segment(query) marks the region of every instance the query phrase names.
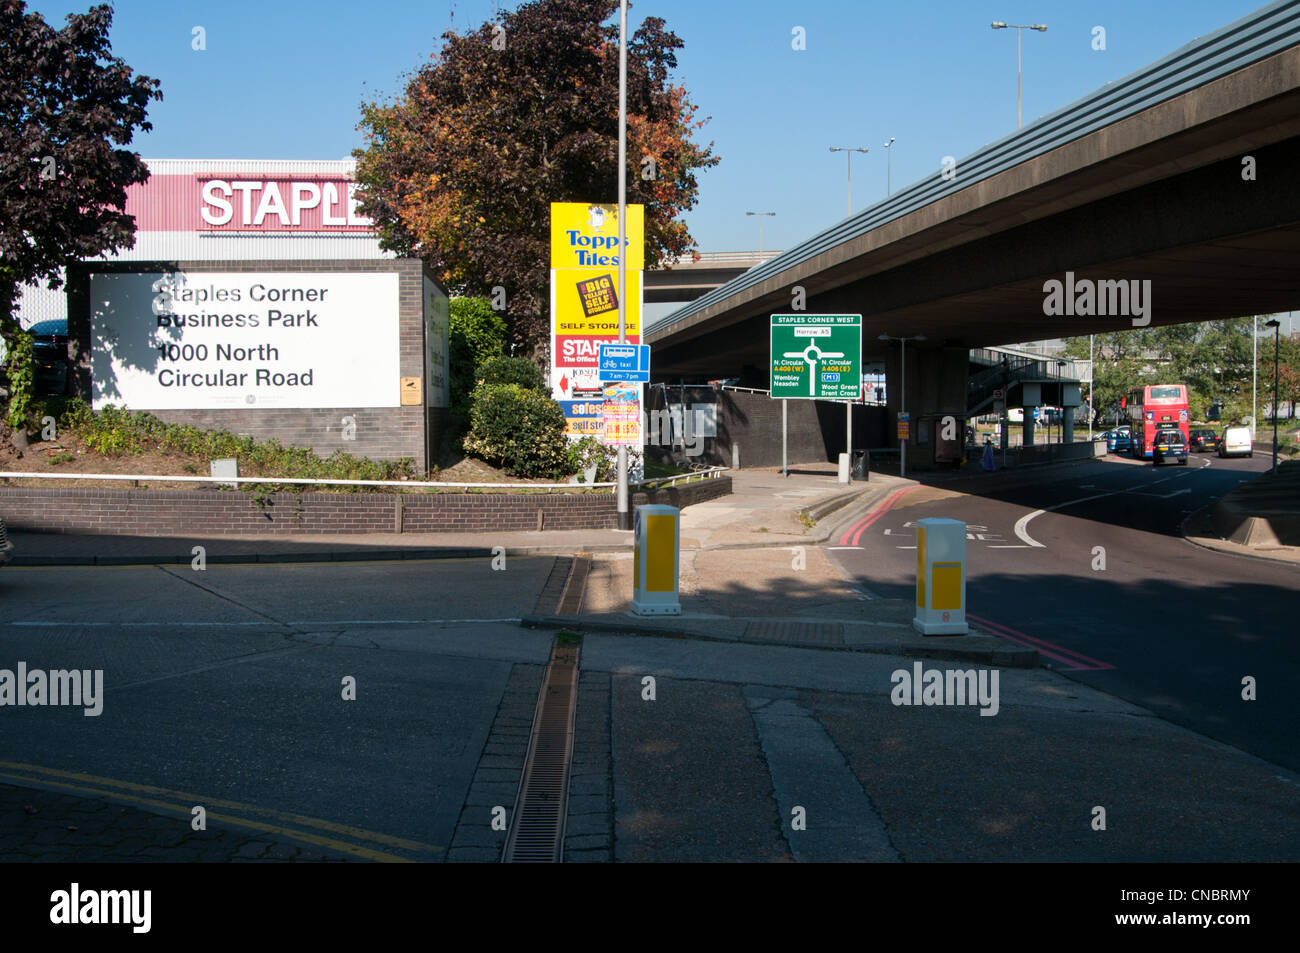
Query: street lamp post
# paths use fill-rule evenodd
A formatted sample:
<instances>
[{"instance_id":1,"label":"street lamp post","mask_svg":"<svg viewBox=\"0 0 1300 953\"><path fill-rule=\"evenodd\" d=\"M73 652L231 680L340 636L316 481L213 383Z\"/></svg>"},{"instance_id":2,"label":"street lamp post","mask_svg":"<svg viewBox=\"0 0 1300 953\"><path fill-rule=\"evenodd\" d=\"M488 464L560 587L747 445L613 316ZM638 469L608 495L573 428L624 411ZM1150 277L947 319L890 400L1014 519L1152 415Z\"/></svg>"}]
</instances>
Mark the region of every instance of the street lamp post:
<instances>
[{"instance_id":1,"label":"street lamp post","mask_svg":"<svg viewBox=\"0 0 1300 953\"><path fill-rule=\"evenodd\" d=\"M899 415L905 414L905 345L908 340L920 342L926 340L926 336L922 334L913 336L893 336L883 333L877 338L882 341L896 340L900 342L900 386ZM906 453L907 441L910 437L899 441L900 453L900 477L905 477Z\"/></svg>"},{"instance_id":2,"label":"street lamp post","mask_svg":"<svg viewBox=\"0 0 1300 953\"><path fill-rule=\"evenodd\" d=\"M1265 327L1274 329L1275 335L1275 364L1274 395L1272 411L1273 421L1272 466L1271 472L1277 473L1278 439L1279 391L1278 387L1279 351L1279 342L1280 320L1275 317L1265 322Z\"/></svg>"},{"instance_id":3,"label":"street lamp post","mask_svg":"<svg viewBox=\"0 0 1300 953\"><path fill-rule=\"evenodd\" d=\"M887 150L887 197L892 194L892 152L890 148L895 141L895 137L891 136L888 141L884 143L883 147Z\"/></svg>"},{"instance_id":4,"label":"street lamp post","mask_svg":"<svg viewBox=\"0 0 1300 953\"><path fill-rule=\"evenodd\" d=\"M1095 368L1093 348L1093 335L1089 334L1090 345L1089 358L1089 394L1088 398L1089 410L1089 442L1093 442L1093 419L1094 415L1093 398L1093 392L1095 385Z\"/></svg>"},{"instance_id":5,"label":"street lamp post","mask_svg":"<svg viewBox=\"0 0 1300 953\"><path fill-rule=\"evenodd\" d=\"M852 215L851 188L851 154L854 152L869 153L868 149L864 147L830 147L829 149L832 153L842 151L846 152L847 168L848 194L848 214Z\"/></svg>"},{"instance_id":6,"label":"street lamp post","mask_svg":"<svg viewBox=\"0 0 1300 953\"><path fill-rule=\"evenodd\" d=\"M1252 356L1252 401L1251 434L1252 444L1256 436L1257 416L1257 382L1258 360L1258 315L1253 316Z\"/></svg>"},{"instance_id":7,"label":"street lamp post","mask_svg":"<svg viewBox=\"0 0 1300 953\"><path fill-rule=\"evenodd\" d=\"M1047 26L1043 24L1025 25L1015 25L995 20L991 25L992 29L1015 29L1017 34L1018 73L1017 86L1018 129L1022 127L1022 65L1021 42L1021 32L1026 29L1042 32L1046 32Z\"/></svg>"},{"instance_id":8,"label":"street lamp post","mask_svg":"<svg viewBox=\"0 0 1300 953\"><path fill-rule=\"evenodd\" d=\"M626 343L626 261L626 137L627 113L627 0L620 0L619 71L618 180L618 239L620 248L618 271L619 284L618 317L619 343ZM632 515L629 508L628 451L626 444L620 443L617 450L616 465L616 511L619 530L633 530Z\"/></svg>"},{"instance_id":9,"label":"street lamp post","mask_svg":"<svg viewBox=\"0 0 1300 953\"><path fill-rule=\"evenodd\" d=\"M776 212L761 212L747 211L746 216L759 216L759 252L762 253L762 221L764 216L775 216Z\"/></svg>"}]
</instances>

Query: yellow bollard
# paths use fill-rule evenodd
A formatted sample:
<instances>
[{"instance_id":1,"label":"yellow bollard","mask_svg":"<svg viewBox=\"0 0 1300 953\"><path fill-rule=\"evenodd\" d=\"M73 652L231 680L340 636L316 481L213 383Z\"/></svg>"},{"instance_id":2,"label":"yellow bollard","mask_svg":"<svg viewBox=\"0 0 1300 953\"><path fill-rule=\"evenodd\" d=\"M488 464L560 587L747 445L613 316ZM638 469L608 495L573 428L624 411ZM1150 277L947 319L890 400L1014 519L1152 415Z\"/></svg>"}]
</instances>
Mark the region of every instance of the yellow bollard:
<instances>
[{"instance_id":1,"label":"yellow bollard","mask_svg":"<svg viewBox=\"0 0 1300 953\"><path fill-rule=\"evenodd\" d=\"M917 555L916 610L913 627L924 635L966 635L968 631L965 614L966 583L965 566L966 544L966 524L962 521L944 518L927 518L917 521Z\"/></svg>"},{"instance_id":2,"label":"yellow bollard","mask_svg":"<svg viewBox=\"0 0 1300 953\"><path fill-rule=\"evenodd\" d=\"M665 505L643 505L635 507L634 520L634 553L632 610L639 615L679 615L681 610L678 594L679 550L679 509Z\"/></svg>"}]
</instances>

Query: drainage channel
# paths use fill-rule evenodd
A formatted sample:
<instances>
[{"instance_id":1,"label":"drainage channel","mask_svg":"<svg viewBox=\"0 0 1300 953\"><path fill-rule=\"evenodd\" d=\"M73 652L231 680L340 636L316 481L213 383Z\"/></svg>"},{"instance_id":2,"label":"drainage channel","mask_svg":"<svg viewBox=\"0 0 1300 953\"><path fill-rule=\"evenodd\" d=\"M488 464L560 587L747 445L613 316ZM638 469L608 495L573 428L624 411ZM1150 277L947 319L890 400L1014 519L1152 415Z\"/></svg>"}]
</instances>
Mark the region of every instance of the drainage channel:
<instances>
[{"instance_id":1,"label":"drainage channel","mask_svg":"<svg viewBox=\"0 0 1300 953\"><path fill-rule=\"evenodd\" d=\"M536 707L528 750L502 858L503 862L557 863L561 861L567 808L567 784L573 741L579 650L579 645L557 643L553 650Z\"/></svg>"}]
</instances>

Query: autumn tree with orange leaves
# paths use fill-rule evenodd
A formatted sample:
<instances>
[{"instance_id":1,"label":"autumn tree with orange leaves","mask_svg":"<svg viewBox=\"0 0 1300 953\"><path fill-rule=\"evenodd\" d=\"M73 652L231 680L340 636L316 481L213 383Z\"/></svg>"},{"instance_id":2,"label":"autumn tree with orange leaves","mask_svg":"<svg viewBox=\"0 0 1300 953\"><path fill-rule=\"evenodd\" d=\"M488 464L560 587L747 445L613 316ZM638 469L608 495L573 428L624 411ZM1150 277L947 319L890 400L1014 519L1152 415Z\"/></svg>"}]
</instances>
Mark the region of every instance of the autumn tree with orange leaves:
<instances>
[{"instance_id":1,"label":"autumn tree with orange leaves","mask_svg":"<svg viewBox=\"0 0 1300 953\"><path fill-rule=\"evenodd\" d=\"M467 33L444 32L442 50L408 80L404 93L390 104L363 104L361 124L368 144L355 152L362 212L374 220L385 249L424 259L454 294L502 298L511 344L522 354L549 340L549 207L552 202L617 202L618 4L609 0L537 0ZM692 251L695 246L680 216L697 202L696 170L716 165L720 158L691 139L708 119L699 119L684 87L669 80L683 42L657 18L646 18L628 40L627 202L645 205L646 268Z\"/></svg>"}]
</instances>

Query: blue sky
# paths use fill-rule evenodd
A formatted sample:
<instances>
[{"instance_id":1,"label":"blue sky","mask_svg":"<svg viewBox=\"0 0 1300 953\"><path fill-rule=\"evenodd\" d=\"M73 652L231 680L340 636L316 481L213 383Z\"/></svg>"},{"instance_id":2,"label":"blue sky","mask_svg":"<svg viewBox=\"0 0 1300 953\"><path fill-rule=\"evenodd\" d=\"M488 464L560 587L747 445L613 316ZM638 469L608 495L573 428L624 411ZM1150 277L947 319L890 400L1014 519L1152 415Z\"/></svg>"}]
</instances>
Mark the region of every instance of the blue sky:
<instances>
[{"instance_id":1,"label":"blue sky","mask_svg":"<svg viewBox=\"0 0 1300 953\"><path fill-rule=\"evenodd\" d=\"M1016 32L990 29L990 21L1048 24L1047 33L1023 33L1025 124L1264 5L1254 0L946 0L885 3L869 0L638 0L629 14L630 26L656 14L685 41L676 75L711 122L698 134L722 156L721 164L700 174L700 202L686 220L702 251L756 249L759 226L746 210L777 212L763 221L764 248L788 248L846 215L845 155L828 152L831 145L870 148L852 159L854 210L885 197L888 153L895 188L934 172L945 154L960 157L1016 129ZM114 0L113 50L135 69L161 80L165 99L151 108L152 132L138 137L133 146L148 158L343 158L363 142L355 128L362 99L391 97L403 87L403 74L425 62L454 13L456 27L476 26L491 17L494 8L520 5L479 0L371 0L363 4L333 0ZM29 0L29 7L57 26L69 12L86 10L91 1ZM190 49L195 25L206 29L206 51ZM1092 50L1092 28L1106 28L1106 51ZM795 25L806 29L806 51L790 48ZM889 152L881 146L891 135L897 140Z\"/></svg>"}]
</instances>

